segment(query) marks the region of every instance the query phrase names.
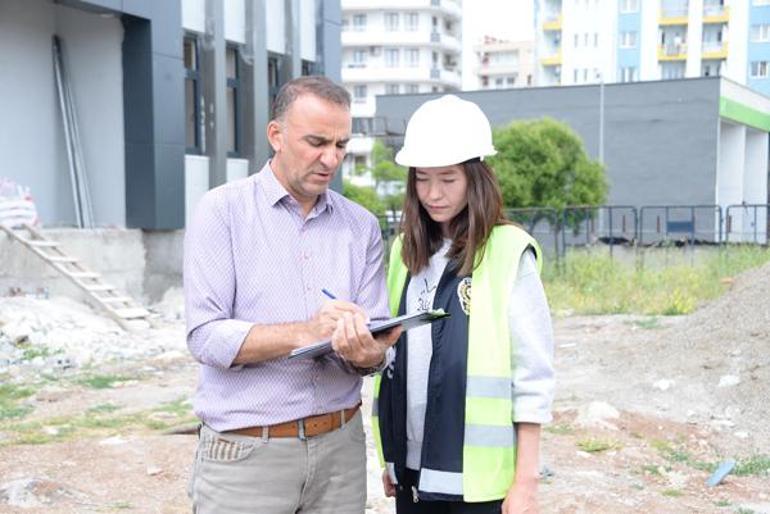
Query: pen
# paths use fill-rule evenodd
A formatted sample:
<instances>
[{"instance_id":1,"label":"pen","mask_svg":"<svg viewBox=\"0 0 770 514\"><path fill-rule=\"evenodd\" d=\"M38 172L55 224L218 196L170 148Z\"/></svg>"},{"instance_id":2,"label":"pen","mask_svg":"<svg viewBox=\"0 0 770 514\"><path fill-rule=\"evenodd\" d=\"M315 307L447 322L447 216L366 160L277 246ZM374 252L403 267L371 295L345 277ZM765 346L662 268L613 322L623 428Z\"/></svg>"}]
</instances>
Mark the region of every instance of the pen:
<instances>
[{"instance_id":1,"label":"pen","mask_svg":"<svg viewBox=\"0 0 770 514\"><path fill-rule=\"evenodd\" d=\"M336 296L326 289L324 288L321 289L322 293L332 300L336 300Z\"/></svg>"}]
</instances>

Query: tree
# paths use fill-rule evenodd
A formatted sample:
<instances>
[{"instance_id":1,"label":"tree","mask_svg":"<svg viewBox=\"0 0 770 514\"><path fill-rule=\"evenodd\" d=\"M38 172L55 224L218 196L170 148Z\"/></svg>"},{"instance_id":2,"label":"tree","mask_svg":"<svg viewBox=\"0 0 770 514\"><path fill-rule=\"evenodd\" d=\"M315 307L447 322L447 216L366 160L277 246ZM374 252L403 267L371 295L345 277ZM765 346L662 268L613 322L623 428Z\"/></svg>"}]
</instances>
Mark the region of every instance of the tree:
<instances>
[{"instance_id":1,"label":"tree","mask_svg":"<svg viewBox=\"0 0 770 514\"><path fill-rule=\"evenodd\" d=\"M393 150L377 139L373 145L371 157L372 167L359 167L354 171L358 175L370 174L374 182L374 189L380 196L386 208L393 212L400 210L403 203L403 197L406 183L407 169L398 165L393 161Z\"/></svg>"},{"instance_id":2,"label":"tree","mask_svg":"<svg viewBox=\"0 0 770 514\"><path fill-rule=\"evenodd\" d=\"M603 166L589 158L578 135L565 124L549 118L536 120L518 121L494 131L494 144L499 153L488 160L497 174L501 187L505 206L510 208L519 207L549 207L560 209L569 206L590 206L603 204L607 196L608 186Z\"/></svg>"},{"instance_id":3,"label":"tree","mask_svg":"<svg viewBox=\"0 0 770 514\"><path fill-rule=\"evenodd\" d=\"M346 179L343 183L343 195L347 198L359 204L371 212L380 219L384 218L386 210L385 205L372 187L360 186L355 185Z\"/></svg>"}]
</instances>

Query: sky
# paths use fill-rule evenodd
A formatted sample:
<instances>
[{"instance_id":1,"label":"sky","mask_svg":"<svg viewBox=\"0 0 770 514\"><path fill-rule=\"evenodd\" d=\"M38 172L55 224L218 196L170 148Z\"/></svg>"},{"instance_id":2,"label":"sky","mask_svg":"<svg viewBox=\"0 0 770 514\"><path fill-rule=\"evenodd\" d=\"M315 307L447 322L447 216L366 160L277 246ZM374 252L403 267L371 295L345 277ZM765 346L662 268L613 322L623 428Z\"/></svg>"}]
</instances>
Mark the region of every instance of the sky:
<instances>
[{"instance_id":1,"label":"sky","mask_svg":"<svg viewBox=\"0 0 770 514\"><path fill-rule=\"evenodd\" d=\"M476 59L473 48L486 34L502 39L517 41L531 39L534 34L533 11L532 0L463 0L463 57L462 61L463 89L476 89L477 81L474 74Z\"/></svg>"}]
</instances>

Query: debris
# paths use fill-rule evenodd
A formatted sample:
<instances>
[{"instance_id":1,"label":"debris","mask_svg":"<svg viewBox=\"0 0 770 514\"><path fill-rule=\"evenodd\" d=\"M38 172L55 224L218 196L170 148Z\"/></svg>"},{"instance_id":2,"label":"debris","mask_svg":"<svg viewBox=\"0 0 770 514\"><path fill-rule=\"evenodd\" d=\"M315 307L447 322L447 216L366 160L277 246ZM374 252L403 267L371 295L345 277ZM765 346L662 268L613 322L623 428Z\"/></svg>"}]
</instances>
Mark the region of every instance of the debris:
<instances>
[{"instance_id":1,"label":"debris","mask_svg":"<svg viewBox=\"0 0 770 514\"><path fill-rule=\"evenodd\" d=\"M719 382L718 387L727 387L734 386L740 383L740 377L733 375L725 375L720 378Z\"/></svg>"},{"instance_id":2,"label":"debris","mask_svg":"<svg viewBox=\"0 0 770 514\"><path fill-rule=\"evenodd\" d=\"M657 389L661 391L665 391L669 389L675 385L675 381L666 379L662 379L653 383L653 388Z\"/></svg>"},{"instance_id":3,"label":"debris","mask_svg":"<svg viewBox=\"0 0 770 514\"><path fill-rule=\"evenodd\" d=\"M618 419L620 415L617 409L605 402L595 401L583 406L578 409L578 414L575 420L577 426L590 428L591 427L599 428L618 429L615 425L607 421L609 419Z\"/></svg>"},{"instance_id":4,"label":"debris","mask_svg":"<svg viewBox=\"0 0 770 514\"><path fill-rule=\"evenodd\" d=\"M722 481L732 470L735 467L736 461L732 459L727 460L722 462L717 468L706 482L709 487L713 487L721 483Z\"/></svg>"}]
</instances>

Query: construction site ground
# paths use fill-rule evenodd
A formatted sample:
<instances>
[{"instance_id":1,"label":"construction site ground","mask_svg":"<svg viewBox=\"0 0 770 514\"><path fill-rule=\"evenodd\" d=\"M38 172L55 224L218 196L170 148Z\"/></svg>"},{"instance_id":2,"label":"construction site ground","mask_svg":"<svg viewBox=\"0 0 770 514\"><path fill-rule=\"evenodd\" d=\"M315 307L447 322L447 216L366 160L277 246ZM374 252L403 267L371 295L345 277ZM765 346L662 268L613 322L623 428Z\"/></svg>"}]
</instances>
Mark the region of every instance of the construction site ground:
<instances>
[{"instance_id":1,"label":"construction site ground","mask_svg":"<svg viewBox=\"0 0 770 514\"><path fill-rule=\"evenodd\" d=\"M770 513L770 409L767 402L770 397L770 266L738 276L728 294L686 317L559 315L554 319L558 383L553 422L543 430L540 510L547 513L691 513ZM0 512L118 512L164 513L191 512L186 492L196 439L194 435L173 433L194 423L189 401L196 387L197 365L186 352L180 292L172 291L155 307L152 329L127 333L83 305L61 298L0 298L0 392L0 460ZM392 501L383 497L373 445L369 437L368 513L393 512ZM738 464L718 486L710 487L705 484L716 465L731 458ZM370 412L371 379L364 385L364 412Z\"/></svg>"}]
</instances>

